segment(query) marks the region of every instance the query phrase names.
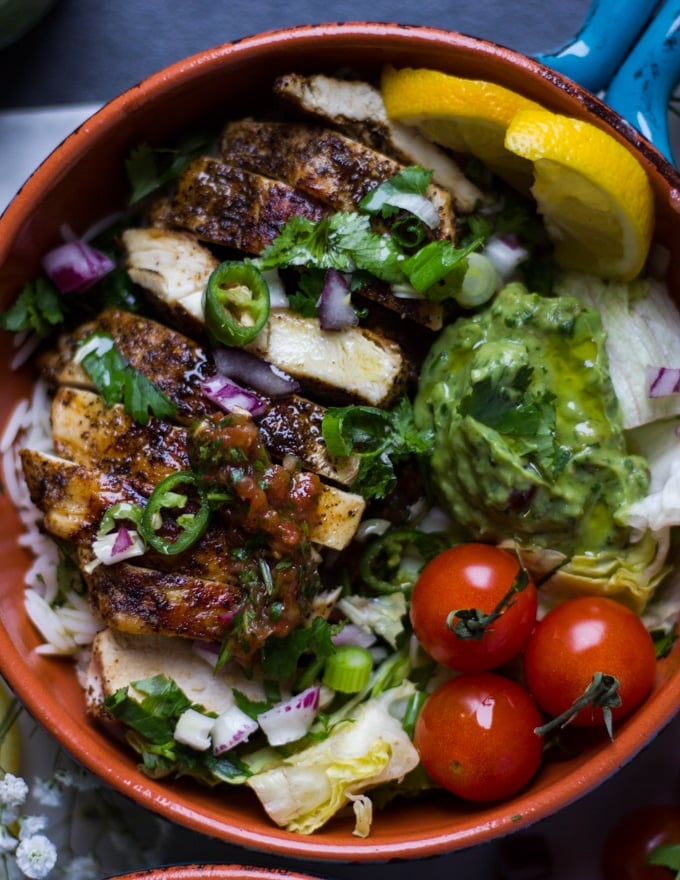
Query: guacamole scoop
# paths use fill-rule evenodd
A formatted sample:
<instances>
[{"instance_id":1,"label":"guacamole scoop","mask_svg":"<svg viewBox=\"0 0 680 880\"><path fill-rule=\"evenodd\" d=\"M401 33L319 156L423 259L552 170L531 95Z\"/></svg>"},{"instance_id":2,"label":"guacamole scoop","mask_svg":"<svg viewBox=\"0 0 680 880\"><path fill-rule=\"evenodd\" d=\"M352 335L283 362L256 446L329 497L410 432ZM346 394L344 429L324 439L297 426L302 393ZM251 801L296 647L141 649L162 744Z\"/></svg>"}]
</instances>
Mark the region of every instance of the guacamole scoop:
<instances>
[{"instance_id":1,"label":"guacamole scoop","mask_svg":"<svg viewBox=\"0 0 680 880\"><path fill-rule=\"evenodd\" d=\"M433 490L454 521L474 538L498 542L509 539L555 549L567 555L621 549L629 543L630 533L620 517L630 503L646 495L650 476L644 459L628 453L618 403L609 375L604 333L598 312L571 296L545 297L529 292L521 283L507 285L484 311L457 320L442 331L425 360L414 405L416 424L435 433L430 462Z\"/></svg>"}]
</instances>

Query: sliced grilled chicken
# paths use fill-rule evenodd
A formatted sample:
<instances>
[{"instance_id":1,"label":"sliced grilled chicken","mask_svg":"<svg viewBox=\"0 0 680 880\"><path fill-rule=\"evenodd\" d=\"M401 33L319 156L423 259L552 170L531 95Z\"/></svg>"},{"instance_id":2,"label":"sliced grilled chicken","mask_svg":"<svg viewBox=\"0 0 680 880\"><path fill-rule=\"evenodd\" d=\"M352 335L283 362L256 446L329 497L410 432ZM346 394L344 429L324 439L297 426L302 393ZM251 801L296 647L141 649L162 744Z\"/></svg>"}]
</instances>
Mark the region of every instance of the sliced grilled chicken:
<instances>
[{"instance_id":1,"label":"sliced grilled chicken","mask_svg":"<svg viewBox=\"0 0 680 880\"><path fill-rule=\"evenodd\" d=\"M469 213L484 200L484 194L463 173L458 165L449 154L423 137L413 128L388 119L380 91L367 82L340 79L318 74L307 76L293 73L279 77L275 84L275 92L299 109L320 120L337 126L350 136L406 164L416 164L433 171L433 180L452 194L455 208L462 213Z\"/></svg>"},{"instance_id":2,"label":"sliced grilled chicken","mask_svg":"<svg viewBox=\"0 0 680 880\"><path fill-rule=\"evenodd\" d=\"M153 293L155 303L161 306L164 313L168 314L173 325L190 333L201 332L203 323L203 296L209 277L220 262L207 247L202 246L191 233L160 228L128 228L122 232L122 240L126 255L126 268L131 279L143 288Z\"/></svg>"},{"instance_id":3,"label":"sliced grilled chicken","mask_svg":"<svg viewBox=\"0 0 680 880\"><path fill-rule=\"evenodd\" d=\"M301 124L251 121L230 121L222 132L220 148L224 162L283 181L292 187L339 211L356 211L363 196L380 184L395 176L404 167L401 163L331 129ZM440 220L438 237L455 239L455 227L450 193L432 184L426 193L437 210Z\"/></svg>"},{"instance_id":4,"label":"sliced grilled chicken","mask_svg":"<svg viewBox=\"0 0 680 880\"><path fill-rule=\"evenodd\" d=\"M121 471L115 470L108 473L91 464L77 462L35 450L22 450L22 467L33 502L44 514L45 529L55 537L89 547L106 510L117 503L126 502L144 506L148 496ZM316 522L311 525L310 538L314 543L334 549L343 549L353 538L364 510L365 504L362 496L323 484L319 498ZM209 572L215 554L214 535L209 532L193 551L194 563L202 572ZM136 468L142 467L143 456L141 452ZM211 576L218 577L220 561ZM225 555L230 550L222 543L222 551ZM82 445L79 451L84 454L88 451ZM157 558L155 564L163 564Z\"/></svg>"},{"instance_id":5,"label":"sliced grilled chicken","mask_svg":"<svg viewBox=\"0 0 680 880\"><path fill-rule=\"evenodd\" d=\"M349 327L339 331L322 332L317 318L307 318L282 310L273 310L265 327L255 340L248 346L249 350L300 381L305 392L313 395L320 393L328 400L357 401L377 405L386 405L402 390L407 366L399 346L382 335L360 327ZM134 260L138 267L144 267L147 248L135 248L137 243L144 241L143 229L134 240L128 239L128 245L135 247L134 255L128 250L128 261ZM120 346L122 352L136 368L148 375L148 366L140 367L137 362L139 356L125 344L128 333ZM157 284L151 292L155 297L162 296L161 286ZM171 382L161 388L172 398ZM182 309L182 300L174 300L174 308ZM186 320L192 320L197 316L191 313ZM168 248L173 246L172 238L167 241ZM125 318L126 323L134 323L134 319ZM179 343L167 343L171 349ZM106 319L107 328L114 322ZM116 339L115 330L108 329ZM169 287L169 282L162 287Z\"/></svg>"},{"instance_id":6,"label":"sliced grilled chicken","mask_svg":"<svg viewBox=\"0 0 680 880\"><path fill-rule=\"evenodd\" d=\"M93 391L94 387L83 367L73 361L79 342L98 332L110 333L125 358L164 392L177 407L177 421L188 425L214 409L200 389L201 380L215 374L214 363L202 347L186 337L154 321L123 311L103 312L95 321L83 325L71 335L62 337L57 349L43 358L42 369L49 381L56 385ZM275 400L263 399L267 408L258 423L270 454L279 461L288 454L296 457L304 467L327 479L347 486L351 484L358 470L357 456L337 457L329 455L320 430L326 408L297 394ZM77 409L71 414L57 414L57 418L84 418L76 407L85 408L85 402L73 398L71 405ZM122 419L121 409L107 415L103 413L96 418ZM161 440L150 436L148 441L152 448ZM138 345L139 338L145 340L145 345ZM141 425L133 429L139 433ZM95 406L90 400L86 406Z\"/></svg>"},{"instance_id":7,"label":"sliced grilled chicken","mask_svg":"<svg viewBox=\"0 0 680 880\"><path fill-rule=\"evenodd\" d=\"M258 254L277 236L282 226L293 216L302 216L319 221L329 210L283 182L231 166L211 157L198 157L181 175L174 195L163 211L164 220L168 225L191 231L201 240L235 249L248 254Z\"/></svg>"},{"instance_id":8,"label":"sliced grilled chicken","mask_svg":"<svg viewBox=\"0 0 680 880\"><path fill-rule=\"evenodd\" d=\"M125 411L122 405L107 407L99 394L62 386L56 391L51 408L52 436L55 453L77 464L100 469L107 474L129 480L142 493L150 494L154 487L171 472L189 470L191 465L187 451L187 432L162 420L152 418L146 426L136 423Z\"/></svg>"},{"instance_id":9,"label":"sliced grilled chicken","mask_svg":"<svg viewBox=\"0 0 680 880\"><path fill-rule=\"evenodd\" d=\"M233 704L233 696L231 688L223 678L214 675L208 664L198 656L189 640L179 640L157 635L137 636L107 628L99 632L94 640L86 676L86 703L88 712L97 717L108 718L104 705L105 699L133 682L163 674L175 681L191 701L203 706L207 710L219 714Z\"/></svg>"},{"instance_id":10,"label":"sliced grilled chicken","mask_svg":"<svg viewBox=\"0 0 680 880\"><path fill-rule=\"evenodd\" d=\"M349 327L341 331L322 331L317 319L304 317L285 311L272 312L263 329L246 348L252 352L277 366L326 398L350 401L359 401L375 406L387 406L403 388L406 372L406 365L399 346L379 334L361 327Z\"/></svg>"}]
</instances>

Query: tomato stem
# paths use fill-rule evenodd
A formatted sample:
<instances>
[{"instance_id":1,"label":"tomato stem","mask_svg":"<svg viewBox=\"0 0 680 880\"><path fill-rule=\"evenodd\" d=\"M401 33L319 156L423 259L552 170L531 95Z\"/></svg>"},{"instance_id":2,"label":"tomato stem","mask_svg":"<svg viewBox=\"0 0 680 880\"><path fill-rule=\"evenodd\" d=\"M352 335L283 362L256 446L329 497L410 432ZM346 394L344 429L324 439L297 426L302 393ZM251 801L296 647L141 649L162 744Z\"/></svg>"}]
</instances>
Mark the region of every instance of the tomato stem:
<instances>
[{"instance_id":1,"label":"tomato stem","mask_svg":"<svg viewBox=\"0 0 680 880\"><path fill-rule=\"evenodd\" d=\"M536 728L534 732L541 737L556 728L566 726L580 711L589 706L602 709L604 723L610 739L613 740L612 717L612 709L620 706L622 701L619 692L620 683L616 677L602 672L596 672L582 695L575 700L571 707L545 724Z\"/></svg>"},{"instance_id":2,"label":"tomato stem","mask_svg":"<svg viewBox=\"0 0 680 880\"><path fill-rule=\"evenodd\" d=\"M529 575L521 566L510 588L491 612L486 613L476 608L455 610L448 613L446 620L446 627L462 639L473 639L480 640L484 635L487 629L508 609L515 603L514 596L526 588L529 582Z\"/></svg>"}]
</instances>

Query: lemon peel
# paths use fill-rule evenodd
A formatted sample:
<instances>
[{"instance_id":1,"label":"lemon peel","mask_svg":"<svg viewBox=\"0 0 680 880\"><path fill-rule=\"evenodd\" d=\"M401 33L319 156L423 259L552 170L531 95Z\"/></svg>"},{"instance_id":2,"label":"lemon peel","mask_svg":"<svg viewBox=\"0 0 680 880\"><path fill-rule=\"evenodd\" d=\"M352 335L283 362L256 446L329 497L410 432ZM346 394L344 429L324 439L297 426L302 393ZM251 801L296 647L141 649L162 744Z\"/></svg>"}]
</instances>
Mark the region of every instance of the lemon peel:
<instances>
[{"instance_id":1,"label":"lemon peel","mask_svg":"<svg viewBox=\"0 0 680 880\"><path fill-rule=\"evenodd\" d=\"M537 103L495 83L460 77L425 68L399 68L387 66L382 71L381 86L383 100L388 117L415 128L424 136L438 144L458 152L471 154L483 162L497 175L521 191L528 192L532 179L531 162L508 151L503 144L507 127L521 109L541 108Z\"/></svg>"},{"instance_id":2,"label":"lemon peel","mask_svg":"<svg viewBox=\"0 0 680 880\"><path fill-rule=\"evenodd\" d=\"M555 248L555 257L561 266L627 282L637 276L644 266L650 247L654 222L654 197L645 170L633 155L612 136L590 123L538 108L520 110L512 119L506 132L505 146L512 153L533 163L534 181L531 190Z\"/></svg>"}]
</instances>

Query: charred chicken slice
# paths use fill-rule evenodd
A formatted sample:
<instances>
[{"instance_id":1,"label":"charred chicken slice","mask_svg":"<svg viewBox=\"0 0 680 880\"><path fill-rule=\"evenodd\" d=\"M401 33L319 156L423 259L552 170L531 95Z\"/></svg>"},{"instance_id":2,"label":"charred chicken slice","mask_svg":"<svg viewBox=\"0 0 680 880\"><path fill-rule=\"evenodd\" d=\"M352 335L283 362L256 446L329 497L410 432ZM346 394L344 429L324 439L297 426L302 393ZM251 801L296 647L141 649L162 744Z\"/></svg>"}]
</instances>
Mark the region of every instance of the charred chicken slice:
<instances>
[{"instance_id":1,"label":"charred chicken slice","mask_svg":"<svg viewBox=\"0 0 680 880\"><path fill-rule=\"evenodd\" d=\"M220 149L223 159L230 164L279 180L338 211L352 211L357 209L360 201L368 192L396 175L404 167L393 159L331 129L301 124L248 121L229 122L222 133ZM427 194L437 209L440 220L438 235L443 238L455 238L455 229L450 194L442 188L430 186Z\"/></svg>"},{"instance_id":2,"label":"charred chicken slice","mask_svg":"<svg viewBox=\"0 0 680 880\"><path fill-rule=\"evenodd\" d=\"M388 119L380 91L367 82L334 78L321 74L305 75L292 73L278 77L274 91L290 105L322 122L339 128L347 135L405 164L415 164L433 170L433 181L451 193L456 209L464 213L469 213L484 200L484 195L463 173L458 165L449 154L420 135L415 129Z\"/></svg>"},{"instance_id":3,"label":"charred chicken slice","mask_svg":"<svg viewBox=\"0 0 680 880\"><path fill-rule=\"evenodd\" d=\"M302 216L312 220L320 220L329 210L285 183L225 163L211 157L201 157L193 161L180 177L175 194L163 210L164 222L168 225L192 231L201 240L235 249L248 254L258 254L276 237L284 224L293 216Z\"/></svg>"}]
</instances>

